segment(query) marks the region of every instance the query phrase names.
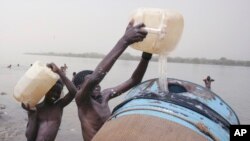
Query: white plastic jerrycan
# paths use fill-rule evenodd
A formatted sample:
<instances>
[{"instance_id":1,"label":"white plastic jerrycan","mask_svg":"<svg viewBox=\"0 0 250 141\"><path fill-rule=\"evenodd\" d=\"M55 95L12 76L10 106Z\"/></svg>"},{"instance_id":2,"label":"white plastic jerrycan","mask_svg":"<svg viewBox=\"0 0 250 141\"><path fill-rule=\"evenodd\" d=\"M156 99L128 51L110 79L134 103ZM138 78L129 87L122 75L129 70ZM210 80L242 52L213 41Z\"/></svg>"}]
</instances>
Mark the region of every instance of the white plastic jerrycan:
<instances>
[{"instance_id":1,"label":"white plastic jerrycan","mask_svg":"<svg viewBox=\"0 0 250 141\"><path fill-rule=\"evenodd\" d=\"M146 38L141 42L135 43L131 45L134 49L156 54L167 53L173 50L176 46L181 36L183 30L184 24L183 16L177 12L172 10L159 9L151 8L138 8L131 17L135 20L135 25L142 22L146 25L145 29L149 32Z\"/></svg>"},{"instance_id":2,"label":"white plastic jerrycan","mask_svg":"<svg viewBox=\"0 0 250 141\"><path fill-rule=\"evenodd\" d=\"M30 107L35 107L35 105L39 103L39 102L48 91L49 91L59 78L58 74L55 73L49 68L44 64L38 61L36 61L33 65L21 78L16 85L14 89L14 95L13 95L16 100L25 104L25 105L29 104Z\"/></svg>"}]
</instances>

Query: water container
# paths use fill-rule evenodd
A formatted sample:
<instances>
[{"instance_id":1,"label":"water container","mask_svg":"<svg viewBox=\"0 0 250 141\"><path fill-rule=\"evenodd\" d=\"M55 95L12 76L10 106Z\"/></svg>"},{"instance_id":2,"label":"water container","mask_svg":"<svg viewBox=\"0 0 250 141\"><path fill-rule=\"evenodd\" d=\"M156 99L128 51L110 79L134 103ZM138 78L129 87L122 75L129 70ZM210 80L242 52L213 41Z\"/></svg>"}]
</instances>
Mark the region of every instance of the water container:
<instances>
[{"instance_id":1,"label":"water container","mask_svg":"<svg viewBox=\"0 0 250 141\"><path fill-rule=\"evenodd\" d=\"M208 89L196 84L187 81L170 78L168 78L168 84L169 94L164 97L156 95L160 91L157 79L152 79L144 82L138 85L131 90L126 97L126 100L120 104L114 109L111 117L96 134L92 141L229 141L230 129L230 125L235 125L240 124L237 116L227 103L226 103L217 95Z\"/></svg>"},{"instance_id":2,"label":"water container","mask_svg":"<svg viewBox=\"0 0 250 141\"><path fill-rule=\"evenodd\" d=\"M141 22L145 23L146 27L145 29L149 32L148 33L147 37L142 41L143 42L135 43L131 46L135 49L143 51L150 53L159 54L169 52L173 50L176 46L181 36L183 30L184 22L182 15L175 11L171 10L158 9L148 8L141 8L137 10L136 10L132 17L135 21L135 24L141 23Z\"/></svg>"},{"instance_id":3,"label":"water container","mask_svg":"<svg viewBox=\"0 0 250 141\"><path fill-rule=\"evenodd\" d=\"M16 85L14 89L14 95L13 95L16 100L23 103L27 105L28 104L31 106L29 107L34 107L52 87L56 82L59 78L60 77L44 64L38 61L36 61L33 65L21 78Z\"/></svg>"}]
</instances>

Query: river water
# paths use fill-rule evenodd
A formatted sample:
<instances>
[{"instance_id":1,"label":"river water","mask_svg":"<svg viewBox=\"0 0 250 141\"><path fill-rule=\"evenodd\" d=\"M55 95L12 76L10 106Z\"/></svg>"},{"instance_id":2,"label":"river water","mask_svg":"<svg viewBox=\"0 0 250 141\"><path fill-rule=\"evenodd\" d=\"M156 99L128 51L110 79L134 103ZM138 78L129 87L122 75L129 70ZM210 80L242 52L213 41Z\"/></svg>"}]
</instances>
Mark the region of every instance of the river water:
<instances>
[{"instance_id":1,"label":"river water","mask_svg":"<svg viewBox=\"0 0 250 141\"><path fill-rule=\"evenodd\" d=\"M26 140L24 134L27 121L27 117L26 113L14 99L12 96L14 87L18 80L30 66L30 64L38 60L45 63L53 62L60 66L66 64L68 65L67 76L72 79L72 73L87 69L93 70L100 61L100 59L77 58L73 57L38 56L34 55L17 55L15 56L2 56L0 62L0 104L3 108L0 111L0 141ZM168 63L167 70L167 77L181 79L196 83L204 86L203 80L208 74L215 80L212 84L212 90L231 106L238 116L240 120L241 124L250 124L250 86L249 88L250 80L250 67L223 66L215 65L202 65L192 64ZM74 101L64 109L63 119L56 141L75 140L75 141L82 140L80 124L77 113L77 108ZM131 76L139 61L128 61L118 60L100 85L104 88L113 87L127 80ZM143 81L158 77L158 62L150 62L146 73L144 77ZM125 94L110 101L109 105L112 109L123 100ZM9 64L13 65L11 69L7 68Z\"/></svg>"}]
</instances>

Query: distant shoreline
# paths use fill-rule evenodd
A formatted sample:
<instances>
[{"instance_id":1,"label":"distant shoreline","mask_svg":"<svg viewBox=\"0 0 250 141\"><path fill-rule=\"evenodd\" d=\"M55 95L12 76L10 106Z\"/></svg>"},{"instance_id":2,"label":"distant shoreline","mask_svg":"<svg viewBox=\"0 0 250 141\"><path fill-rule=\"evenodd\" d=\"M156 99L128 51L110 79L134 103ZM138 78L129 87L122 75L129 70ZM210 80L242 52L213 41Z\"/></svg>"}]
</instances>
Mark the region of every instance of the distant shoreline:
<instances>
[{"instance_id":1,"label":"distant shoreline","mask_svg":"<svg viewBox=\"0 0 250 141\"><path fill-rule=\"evenodd\" d=\"M215 59L197 58L190 58L172 57L168 57L168 62L176 63L180 63L197 64L204 64L215 65L234 66L241 66L250 67L250 61L234 60L228 59L224 57L222 57L219 59ZM26 55L34 55L53 56L70 57L89 58L102 58L106 55L105 54L95 53L84 53L80 54L70 53L58 53L50 52L48 53L23 53ZM132 55L129 53L124 53L118 58L121 60L140 60L141 57L139 56ZM158 58L153 56L152 61L158 61Z\"/></svg>"}]
</instances>

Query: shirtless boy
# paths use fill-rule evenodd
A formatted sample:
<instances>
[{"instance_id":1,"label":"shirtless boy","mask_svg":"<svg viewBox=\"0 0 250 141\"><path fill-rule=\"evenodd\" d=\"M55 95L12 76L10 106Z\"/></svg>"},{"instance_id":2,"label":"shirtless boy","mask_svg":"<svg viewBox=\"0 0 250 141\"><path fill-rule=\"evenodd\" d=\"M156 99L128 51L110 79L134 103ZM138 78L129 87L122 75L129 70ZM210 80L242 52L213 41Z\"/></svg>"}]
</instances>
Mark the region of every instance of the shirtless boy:
<instances>
[{"instance_id":1,"label":"shirtless boy","mask_svg":"<svg viewBox=\"0 0 250 141\"><path fill-rule=\"evenodd\" d=\"M26 132L26 137L28 141L54 141L55 139L60 126L63 112L63 108L71 102L74 98L76 93L76 89L74 85L65 75L55 64L52 63L47 65L56 73L60 76L60 81L59 79L56 83L49 91L46 95L44 101L36 106L35 109L32 109L27 105L22 104L22 106L28 113L28 122ZM63 89L63 83L65 84L69 92L67 95L60 99L61 94Z\"/></svg>"},{"instance_id":2,"label":"shirtless boy","mask_svg":"<svg viewBox=\"0 0 250 141\"><path fill-rule=\"evenodd\" d=\"M78 89L76 97L76 102L78 109L78 115L81 123L82 133L84 141L90 141L96 133L110 116L111 114L108 104L109 100L120 95L139 83L140 83L143 77L148 65L148 63L152 56L152 54L147 53L143 52L142 57L137 67L132 75L128 80L121 84L115 87L106 89L105 88L102 92L99 84L103 79L109 71L118 58L125 50L128 46L136 42L142 41L146 37L147 33L143 28L146 25L140 24L133 26L133 21L131 21L127 27L126 31L122 38L118 42L115 46L104 58L98 65L94 71L87 71L89 70L82 71L76 74L73 80L73 82Z\"/></svg>"}]
</instances>

